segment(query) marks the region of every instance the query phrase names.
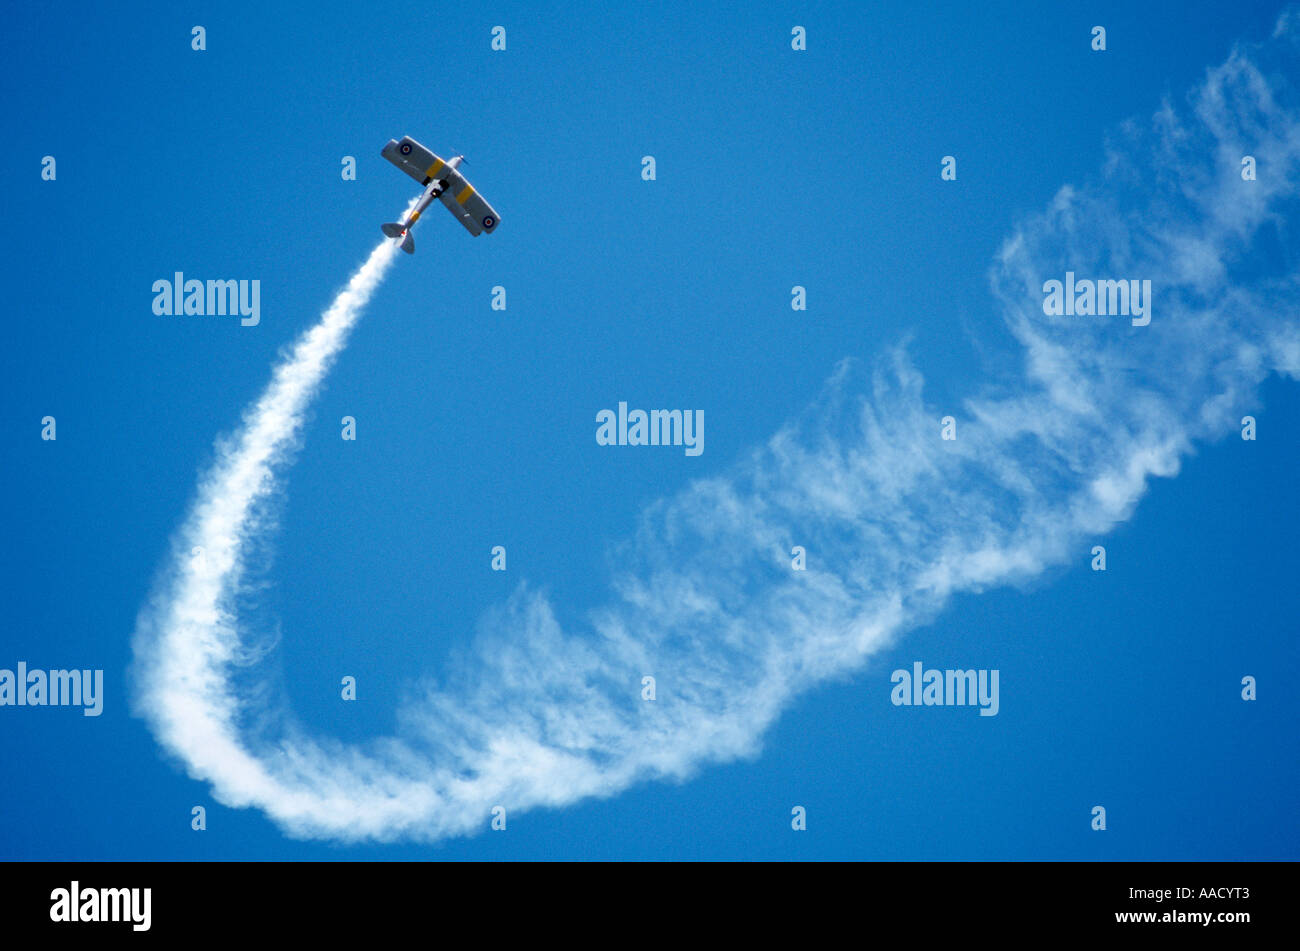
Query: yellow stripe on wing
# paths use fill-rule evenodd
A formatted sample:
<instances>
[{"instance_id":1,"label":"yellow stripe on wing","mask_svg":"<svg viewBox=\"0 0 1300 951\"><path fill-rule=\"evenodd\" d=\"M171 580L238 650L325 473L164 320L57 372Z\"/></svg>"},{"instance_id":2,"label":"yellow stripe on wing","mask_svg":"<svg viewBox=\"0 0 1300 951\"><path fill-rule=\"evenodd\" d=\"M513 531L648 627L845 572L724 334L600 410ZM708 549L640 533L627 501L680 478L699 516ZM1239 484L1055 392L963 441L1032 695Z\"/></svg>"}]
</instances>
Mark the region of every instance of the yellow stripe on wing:
<instances>
[{"instance_id":1,"label":"yellow stripe on wing","mask_svg":"<svg viewBox=\"0 0 1300 951\"><path fill-rule=\"evenodd\" d=\"M456 196L456 201L463 206L470 196L474 194L474 190L471 185L467 184L463 190Z\"/></svg>"}]
</instances>

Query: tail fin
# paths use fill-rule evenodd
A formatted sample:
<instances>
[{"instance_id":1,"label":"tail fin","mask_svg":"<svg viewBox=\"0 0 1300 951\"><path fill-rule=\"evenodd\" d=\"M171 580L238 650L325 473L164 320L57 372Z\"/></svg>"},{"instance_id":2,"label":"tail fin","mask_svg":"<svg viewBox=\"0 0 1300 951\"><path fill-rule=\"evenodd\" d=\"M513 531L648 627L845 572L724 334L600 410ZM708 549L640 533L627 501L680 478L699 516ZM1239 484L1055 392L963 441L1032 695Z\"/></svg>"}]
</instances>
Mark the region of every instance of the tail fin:
<instances>
[{"instance_id":1,"label":"tail fin","mask_svg":"<svg viewBox=\"0 0 1300 951\"><path fill-rule=\"evenodd\" d=\"M381 229L386 236L395 238L405 236L400 245L402 250L409 254L413 254L414 250L414 242L409 230L404 230L403 225L399 223L386 223L381 225Z\"/></svg>"}]
</instances>

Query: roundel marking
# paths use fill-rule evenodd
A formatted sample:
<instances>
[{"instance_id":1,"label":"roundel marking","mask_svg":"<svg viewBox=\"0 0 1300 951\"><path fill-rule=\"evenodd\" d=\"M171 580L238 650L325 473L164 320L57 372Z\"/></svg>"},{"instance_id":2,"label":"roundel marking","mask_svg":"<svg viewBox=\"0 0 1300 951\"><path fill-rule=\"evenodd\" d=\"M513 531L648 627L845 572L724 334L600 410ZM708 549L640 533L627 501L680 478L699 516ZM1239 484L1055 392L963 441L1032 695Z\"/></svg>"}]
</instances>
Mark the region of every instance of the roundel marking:
<instances>
[{"instance_id":1,"label":"roundel marking","mask_svg":"<svg viewBox=\"0 0 1300 951\"><path fill-rule=\"evenodd\" d=\"M482 223L485 228L491 228L495 224L495 220L492 216L488 216L483 219Z\"/></svg>"},{"instance_id":2,"label":"roundel marking","mask_svg":"<svg viewBox=\"0 0 1300 951\"><path fill-rule=\"evenodd\" d=\"M399 152L404 155L409 155L411 151L411 146L405 143L400 146Z\"/></svg>"}]
</instances>

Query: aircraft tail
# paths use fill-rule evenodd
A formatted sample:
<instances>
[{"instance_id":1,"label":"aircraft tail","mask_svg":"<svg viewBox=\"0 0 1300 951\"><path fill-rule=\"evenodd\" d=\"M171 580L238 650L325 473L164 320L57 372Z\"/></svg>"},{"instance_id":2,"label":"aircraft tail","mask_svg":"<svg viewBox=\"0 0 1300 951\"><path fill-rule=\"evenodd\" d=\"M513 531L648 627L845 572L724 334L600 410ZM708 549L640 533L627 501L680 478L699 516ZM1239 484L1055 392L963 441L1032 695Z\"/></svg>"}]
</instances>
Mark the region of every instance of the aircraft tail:
<instances>
[{"instance_id":1,"label":"aircraft tail","mask_svg":"<svg viewBox=\"0 0 1300 951\"><path fill-rule=\"evenodd\" d=\"M395 238L405 236L400 245L402 250L409 254L413 254L414 250L414 243L413 238L408 229L404 229L403 225L399 223L386 223L381 225L381 229L386 236Z\"/></svg>"}]
</instances>

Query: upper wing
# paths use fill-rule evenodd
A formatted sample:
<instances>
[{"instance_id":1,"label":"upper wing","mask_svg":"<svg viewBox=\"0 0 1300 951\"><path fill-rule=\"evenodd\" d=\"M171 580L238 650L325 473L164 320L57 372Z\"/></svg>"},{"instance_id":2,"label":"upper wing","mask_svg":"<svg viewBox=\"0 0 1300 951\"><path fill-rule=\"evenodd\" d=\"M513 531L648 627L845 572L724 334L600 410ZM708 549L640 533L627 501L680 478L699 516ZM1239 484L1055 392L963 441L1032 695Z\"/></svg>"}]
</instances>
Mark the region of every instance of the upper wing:
<instances>
[{"instance_id":1,"label":"upper wing","mask_svg":"<svg viewBox=\"0 0 1300 951\"><path fill-rule=\"evenodd\" d=\"M381 155L423 185L427 185L434 175L444 167L442 160L419 143L408 136L399 141L391 139L382 150Z\"/></svg>"},{"instance_id":2,"label":"upper wing","mask_svg":"<svg viewBox=\"0 0 1300 951\"><path fill-rule=\"evenodd\" d=\"M464 226L474 235L493 231L499 222L499 215L476 191L462 176L456 175L459 180L439 196L441 201Z\"/></svg>"}]
</instances>

